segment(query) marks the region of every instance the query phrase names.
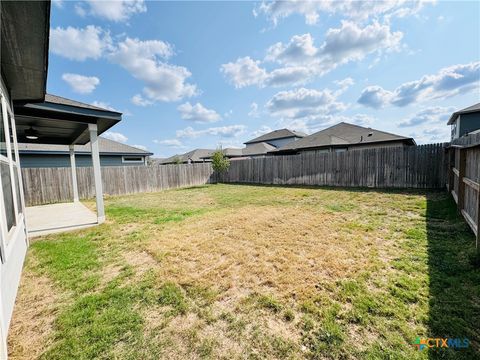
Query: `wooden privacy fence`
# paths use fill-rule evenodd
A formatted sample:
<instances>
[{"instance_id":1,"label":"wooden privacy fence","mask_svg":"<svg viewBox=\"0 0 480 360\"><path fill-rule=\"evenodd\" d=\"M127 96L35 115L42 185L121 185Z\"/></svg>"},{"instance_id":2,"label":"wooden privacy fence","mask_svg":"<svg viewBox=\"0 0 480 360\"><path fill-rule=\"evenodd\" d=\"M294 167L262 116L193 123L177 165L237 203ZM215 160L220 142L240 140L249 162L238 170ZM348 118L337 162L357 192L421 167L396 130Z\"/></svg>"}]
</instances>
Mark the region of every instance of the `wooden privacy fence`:
<instances>
[{"instance_id":1,"label":"wooden privacy fence","mask_svg":"<svg viewBox=\"0 0 480 360\"><path fill-rule=\"evenodd\" d=\"M385 188L444 188L446 181L445 150L446 144L431 144L418 146L400 147L390 147L370 149L353 150L335 153L307 152L296 155L274 156L231 161L230 167L227 173L222 176L221 181L229 183L245 183L303 185L314 185Z\"/></svg>"},{"instance_id":2,"label":"wooden privacy fence","mask_svg":"<svg viewBox=\"0 0 480 360\"><path fill-rule=\"evenodd\" d=\"M457 204L458 209L474 232L476 236L476 245L478 250L480 239L480 134L476 134L453 141L451 146L448 149L448 180L447 187Z\"/></svg>"},{"instance_id":3,"label":"wooden privacy fence","mask_svg":"<svg viewBox=\"0 0 480 360\"><path fill-rule=\"evenodd\" d=\"M419 146L354 150L338 153L329 153L311 152L298 155L273 156L232 161L228 172L220 176L214 176L211 164L167 165L151 167L102 167L103 190L105 194L118 195L157 191L166 189L198 185L218 181L231 183L277 184L388 188L445 188L446 178L445 143ZM27 206L58 202L69 201L73 198L70 168L22 168L26 202ZM78 188L80 198L92 198L95 194L92 168L82 167L77 169Z\"/></svg>"},{"instance_id":4,"label":"wooden privacy fence","mask_svg":"<svg viewBox=\"0 0 480 360\"><path fill-rule=\"evenodd\" d=\"M166 189L200 185L211 182L213 171L210 163L202 164L180 165L170 165L151 167L142 166L102 167L102 179L104 195L119 195L158 191ZM23 168L22 171L26 205L28 206L59 202L73 201L73 192L70 168ZM83 199L88 198L93 198L95 193L92 167L78 167L77 172L77 177L79 197Z\"/></svg>"}]
</instances>

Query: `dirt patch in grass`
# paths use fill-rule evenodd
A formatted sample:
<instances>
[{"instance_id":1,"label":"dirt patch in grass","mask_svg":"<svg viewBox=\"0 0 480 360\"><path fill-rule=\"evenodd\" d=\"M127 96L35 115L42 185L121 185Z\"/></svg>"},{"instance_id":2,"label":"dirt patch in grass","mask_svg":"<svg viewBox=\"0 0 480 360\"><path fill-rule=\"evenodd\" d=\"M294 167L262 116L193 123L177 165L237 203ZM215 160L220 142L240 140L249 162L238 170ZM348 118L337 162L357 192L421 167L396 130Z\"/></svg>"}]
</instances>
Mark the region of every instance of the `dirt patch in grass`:
<instances>
[{"instance_id":1,"label":"dirt patch in grass","mask_svg":"<svg viewBox=\"0 0 480 360\"><path fill-rule=\"evenodd\" d=\"M18 360L23 359L27 360L36 359L50 346L53 332L54 322L58 314L59 310L67 301L63 293L55 289L51 280L47 277L31 271L26 270L23 274L11 323L8 341L9 358ZM27 260L31 263L35 261L32 257ZM33 264L29 264L29 268Z\"/></svg>"}]
</instances>

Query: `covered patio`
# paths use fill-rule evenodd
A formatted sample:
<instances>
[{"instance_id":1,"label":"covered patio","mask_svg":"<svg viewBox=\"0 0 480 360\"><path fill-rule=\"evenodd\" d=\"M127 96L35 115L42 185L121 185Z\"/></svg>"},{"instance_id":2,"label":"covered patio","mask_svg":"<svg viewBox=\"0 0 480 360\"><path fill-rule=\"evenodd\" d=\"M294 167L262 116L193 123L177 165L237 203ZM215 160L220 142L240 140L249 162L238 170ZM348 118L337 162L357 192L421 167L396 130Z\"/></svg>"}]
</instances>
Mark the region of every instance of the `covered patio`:
<instances>
[{"instance_id":1,"label":"covered patio","mask_svg":"<svg viewBox=\"0 0 480 360\"><path fill-rule=\"evenodd\" d=\"M112 111L64 98L47 94L43 103L15 103L16 130L18 141L24 143L31 143L61 145L69 145L71 170L71 180L73 192L72 203L50 204L26 208L26 219L29 237L31 237L78 229L99 224L105 221L102 180L98 142L98 136L121 120L121 113ZM75 145L83 145L90 144L94 180L96 204L96 214L79 202L75 155ZM25 191L34 191L34 189L25 189Z\"/></svg>"}]
</instances>

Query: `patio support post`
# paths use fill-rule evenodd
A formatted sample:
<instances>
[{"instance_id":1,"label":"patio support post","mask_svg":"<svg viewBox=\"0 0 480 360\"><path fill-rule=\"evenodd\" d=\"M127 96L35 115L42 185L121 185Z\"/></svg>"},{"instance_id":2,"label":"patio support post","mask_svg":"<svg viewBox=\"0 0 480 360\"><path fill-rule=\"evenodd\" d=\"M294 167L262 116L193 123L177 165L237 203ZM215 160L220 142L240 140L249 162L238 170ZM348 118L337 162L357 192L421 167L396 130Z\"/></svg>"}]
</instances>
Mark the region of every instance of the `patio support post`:
<instances>
[{"instance_id":1,"label":"patio support post","mask_svg":"<svg viewBox=\"0 0 480 360\"><path fill-rule=\"evenodd\" d=\"M97 124L88 124L89 131L91 148L91 153L93 166L95 189L96 198L97 216L97 220L99 224L103 223L105 220L105 215L103 198L103 194L100 163L98 142L97 129Z\"/></svg>"},{"instance_id":2,"label":"patio support post","mask_svg":"<svg viewBox=\"0 0 480 360\"><path fill-rule=\"evenodd\" d=\"M76 169L76 162L75 157L74 146L73 144L69 146L71 170L72 180L73 198L74 202L78 202L79 200L78 187Z\"/></svg>"}]
</instances>

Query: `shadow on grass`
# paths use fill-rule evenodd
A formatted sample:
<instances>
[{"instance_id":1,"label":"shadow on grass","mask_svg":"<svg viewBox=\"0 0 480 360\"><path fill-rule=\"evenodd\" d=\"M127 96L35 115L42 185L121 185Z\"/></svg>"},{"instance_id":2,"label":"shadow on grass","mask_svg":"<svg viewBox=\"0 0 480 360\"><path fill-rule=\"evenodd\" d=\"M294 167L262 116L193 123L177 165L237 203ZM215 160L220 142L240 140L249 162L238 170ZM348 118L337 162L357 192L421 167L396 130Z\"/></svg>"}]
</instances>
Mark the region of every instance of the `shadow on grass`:
<instances>
[{"instance_id":1,"label":"shadow on grass","mask_svg":"<svg viewBox=\"0 0 480 360\"><path fill-rule=\"evenodd\" d=\"M428 249L428 262L430 287L428 328L430 338L453 338L468 339L470 345L466 348L440 348L428 350L430 359L480 359L480 269L476 255L474 235L468 227L462 217L457 214L456 204L451 197L444 193L427 193L427 209L426 213Z\"/></svg>"}]
</instances>

